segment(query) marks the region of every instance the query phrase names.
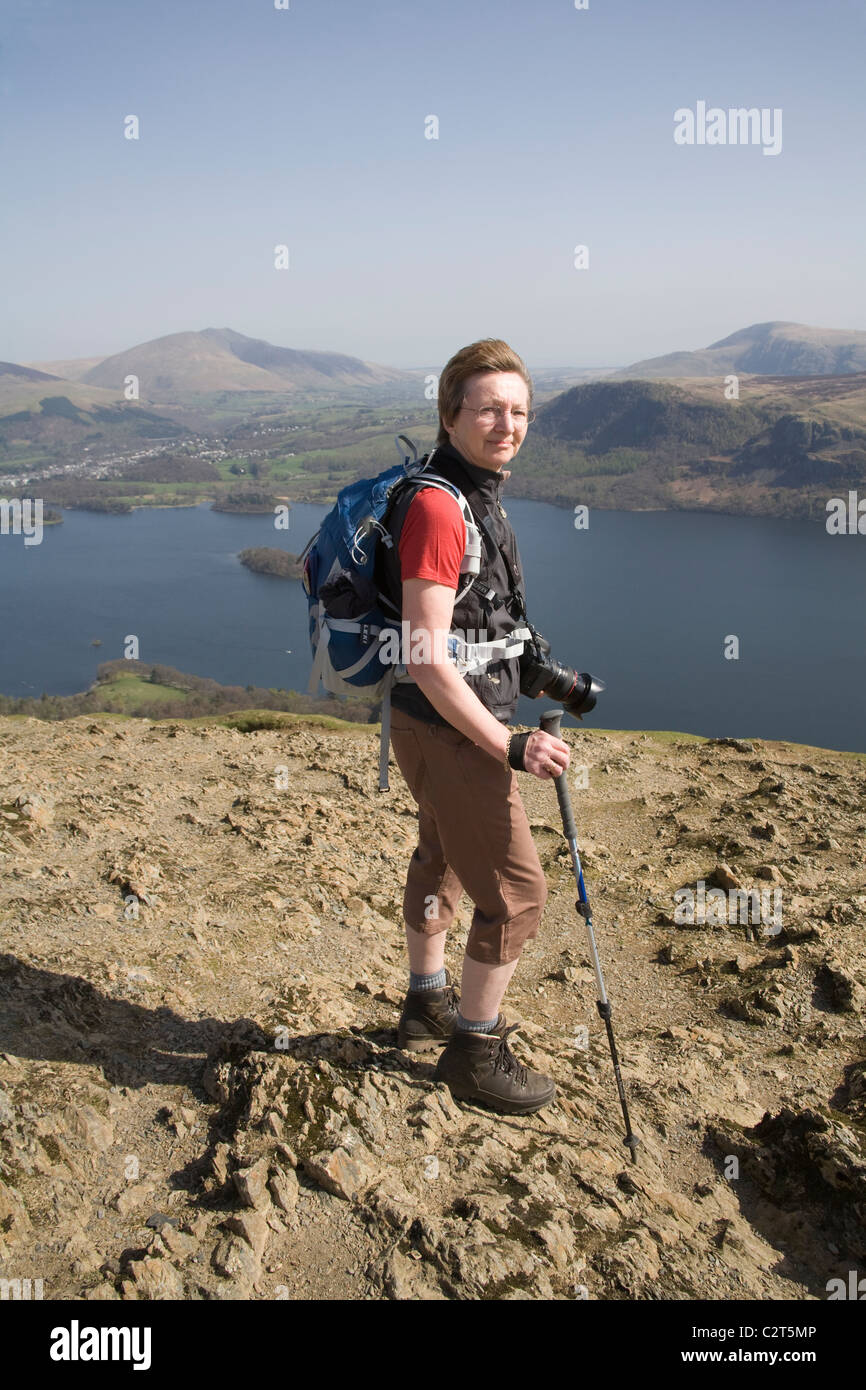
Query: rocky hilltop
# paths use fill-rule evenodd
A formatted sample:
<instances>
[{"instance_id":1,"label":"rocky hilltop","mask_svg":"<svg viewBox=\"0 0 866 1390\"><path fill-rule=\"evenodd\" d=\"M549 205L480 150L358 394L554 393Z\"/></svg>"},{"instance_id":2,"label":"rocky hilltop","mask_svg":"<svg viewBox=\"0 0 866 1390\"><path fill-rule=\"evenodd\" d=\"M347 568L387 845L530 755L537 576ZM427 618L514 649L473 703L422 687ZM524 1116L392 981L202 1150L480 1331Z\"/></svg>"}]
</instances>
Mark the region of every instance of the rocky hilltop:
<instances>
[{"instance_id":1,"label":"rocky hilltop","mask_svg":"<svg viewBox=\"0 0 866 1390\"><path fill-rule=\"evenodd\" d=\"M576 813L632 1118L642 1144L630 1163L552 786L522 777L523 791L551 891L541 932L527 950L504 1003L521 1058L557 1078L557 1103L529 1118L506 1118L457 1102L432 1080L433 1060L396 1049L396 1025L406 978L400 907L405 867L415 841L415 808L395 766L389 795L376 794L377 732L296 724L244 734L224 727L82 716L62 723L0 718L0 1278L40 1280L45 1299L826 1299L828 1281L866 1270L866 1048L864 1036L866 764L856 757L776 743L571 731ZM688 919L678 889L779 892L782 926ZM448 957L456 974L470 916L466 902Z\"/></svg>"}]
</instances>

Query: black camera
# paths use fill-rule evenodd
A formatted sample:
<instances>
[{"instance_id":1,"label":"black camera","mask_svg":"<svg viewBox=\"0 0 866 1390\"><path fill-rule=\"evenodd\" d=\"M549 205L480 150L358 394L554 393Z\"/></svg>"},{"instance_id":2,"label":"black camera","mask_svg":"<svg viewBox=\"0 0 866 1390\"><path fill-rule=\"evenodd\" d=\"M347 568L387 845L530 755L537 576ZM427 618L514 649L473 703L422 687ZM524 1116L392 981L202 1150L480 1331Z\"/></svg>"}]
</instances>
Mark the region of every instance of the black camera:
<instances>
[{"instance_id":1,"label":"black camera","mask_svg":"<svg viewBox=\"0 0 866 1390\"><path fill-rule=\"evenodd\" d=\"M534 699L543 693L564 705L564 711L578 719L595 707L598 694L606 688L604 682L586 672L578 673L550 656L550 643L530 625L532 640L524 644L524 650L519 660L521 676L520 692Z\"/></svg>"}]
</instances>

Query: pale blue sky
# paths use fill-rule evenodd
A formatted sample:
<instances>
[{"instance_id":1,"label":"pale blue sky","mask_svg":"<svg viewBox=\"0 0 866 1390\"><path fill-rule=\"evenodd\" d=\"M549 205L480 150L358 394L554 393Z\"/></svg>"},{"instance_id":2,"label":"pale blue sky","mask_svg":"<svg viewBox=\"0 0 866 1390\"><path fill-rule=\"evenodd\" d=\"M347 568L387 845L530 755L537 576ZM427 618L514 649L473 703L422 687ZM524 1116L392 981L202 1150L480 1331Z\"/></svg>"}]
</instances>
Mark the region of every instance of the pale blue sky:
<instances>
[{"instance_id":1,"label":"pale blue sky","mask_svg":"<svg viewBox=\"0 0 866 1390\"><path fill-rule=\"evenodd\" d=\"M19 361L108 354L162 334L222 325L290 347L336 350L399 366L438 366L463 343L488 334L506 337L531 365L613 366L678 348L700 347L752 322L784 318L830 327L866 328L863 265L866 13L860 0L661 0L592 0L583 12L570 0L399 0L295 0L282 12L270 0L6 1L0 27L0 224L4 287L0 359ZM707 104L783 109L782 152L773 158L756 146L680 147L673 142L674 110ZM123 139L122 119L134 112L142 122L139 142ZM576 243L590 246L590 270L572 268ZM273 269L273 246L290 248L290 270ZM424 139L424 119L439 117L439 140Z\"/></svg>"}]
</instances>

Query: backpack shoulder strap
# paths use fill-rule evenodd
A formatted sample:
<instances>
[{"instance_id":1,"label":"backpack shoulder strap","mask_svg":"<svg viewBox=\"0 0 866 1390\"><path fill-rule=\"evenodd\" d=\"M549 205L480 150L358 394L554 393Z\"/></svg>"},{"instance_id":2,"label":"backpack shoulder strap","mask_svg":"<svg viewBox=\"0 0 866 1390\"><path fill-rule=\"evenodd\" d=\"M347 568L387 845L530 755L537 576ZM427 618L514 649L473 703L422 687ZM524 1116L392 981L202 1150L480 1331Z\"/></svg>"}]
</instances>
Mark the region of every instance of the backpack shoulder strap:
<instances>
[{"instance_id":1,"label":"backpack shoulder strap","mask_svg":"<svg viewBox=\"0 0 866 1390\"><path fill-rule=\"evenodd\" d=\"M445 492L454 498L460 508L466 530L466 539L463 564L460 573L467 576L467 582L455 595L455 605L463 599L472 587L480 569L480 549L481 533L477 519L467 499L456 484L436 473L429 465L435 449L421 461L421 466L397 481L391 491L388 506L379 523L381 540L388 549L394 546L394 537L388 528L395 504L404 497L408 488L413 487L419 489L430 487ZM380 591L379 598L396 612L396 606Z\"/></svg>"}]
</instances>

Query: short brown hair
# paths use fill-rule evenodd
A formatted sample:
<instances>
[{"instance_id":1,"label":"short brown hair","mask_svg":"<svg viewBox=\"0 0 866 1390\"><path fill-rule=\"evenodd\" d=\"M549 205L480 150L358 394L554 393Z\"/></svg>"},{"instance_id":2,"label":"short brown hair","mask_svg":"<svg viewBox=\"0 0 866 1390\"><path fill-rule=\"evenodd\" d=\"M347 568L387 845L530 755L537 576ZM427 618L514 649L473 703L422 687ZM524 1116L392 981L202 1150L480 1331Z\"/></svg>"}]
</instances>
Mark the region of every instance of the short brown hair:
<instances>
[{"instance_id":1,"label":"short brown hair","mask_svg":"<svg viewBox=\"0 0 866 1390\"><path fill-rule=\"evenodd\" d=\"M516 372L522 377L528 388L528 409L532 406L533 388L532 381L524 362L503 339L485 338L460 349L448 362L440 375L438 389L439 431L436 441L437 446L451 442L445 421L453 422L457 412L462 403L467 382L471 377L481 372Z\"/></svg>"}]
</instances>

